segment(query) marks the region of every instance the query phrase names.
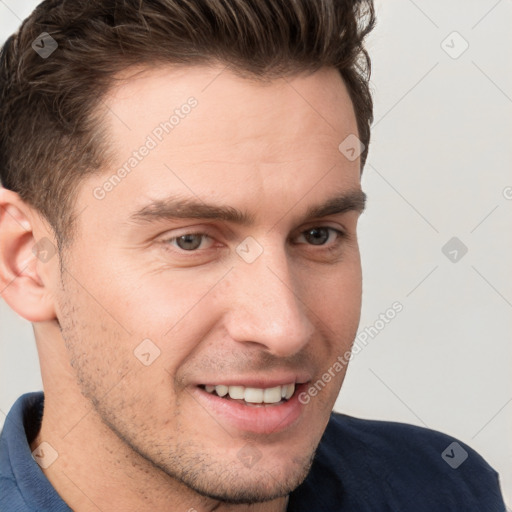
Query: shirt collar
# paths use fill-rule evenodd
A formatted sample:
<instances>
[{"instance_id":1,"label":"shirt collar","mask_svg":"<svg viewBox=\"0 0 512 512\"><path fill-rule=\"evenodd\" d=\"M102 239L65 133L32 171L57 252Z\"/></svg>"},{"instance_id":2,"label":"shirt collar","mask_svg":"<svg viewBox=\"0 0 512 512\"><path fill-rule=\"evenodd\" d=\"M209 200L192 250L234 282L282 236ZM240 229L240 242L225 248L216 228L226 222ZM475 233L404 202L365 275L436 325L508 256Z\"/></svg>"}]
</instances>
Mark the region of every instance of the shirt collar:
<instances>
[{"instance_id":1,"label":"shirt collar","mask_svg":"<svg viewBox=\"0 0 512 512\"><path fill-rule=\"evenodd\" d=\"M22 395L14 404L6 418L0 438L0 480L2 480L2 488L7 490L0 499L0 504L5 504L17 509L22 505L26 506L29 510L51 510L57 512L70 512L71 510L58 494L32 456L30 445L40 429L44 404L44 392L34 392Z\"/></svg>"}]
</instances>

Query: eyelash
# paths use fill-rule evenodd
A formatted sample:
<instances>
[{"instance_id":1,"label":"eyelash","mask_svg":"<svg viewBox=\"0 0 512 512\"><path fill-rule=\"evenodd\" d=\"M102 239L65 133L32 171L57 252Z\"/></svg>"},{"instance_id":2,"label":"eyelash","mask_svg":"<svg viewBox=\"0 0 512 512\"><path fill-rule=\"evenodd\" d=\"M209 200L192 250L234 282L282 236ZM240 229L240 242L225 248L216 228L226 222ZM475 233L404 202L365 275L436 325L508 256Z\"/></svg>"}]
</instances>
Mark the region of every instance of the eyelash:
<instances>
[{"instance_id":1,"label":"eyelash","mask_svg":"<svg viewBox=\"0 0 512 512\"><path fill-rule=\"evenodd\" d=\"M346 238L346 233L330 226L324 226L320 225L318 226L314 226L305 230L300 232L299 236L303 236L307 233L315 229L328 229L331 233L334 232L337 236L337 241L333 244L319 244L319 245L303 243L299 243L294 245L309 245L312 247L319 247L329 251L335 250L344 238ZM161 241L167 246L170 246L180 238L187 235L194 236L200 236L207 239L214 240L207 233L201 232L188 232ZM175 246L172 249L182 254L190 253L191 254L201 252L201 249L198 248L190 250L186 250ZM210 248L202 250L205 251Z\"/></svg>"}]
</instances>

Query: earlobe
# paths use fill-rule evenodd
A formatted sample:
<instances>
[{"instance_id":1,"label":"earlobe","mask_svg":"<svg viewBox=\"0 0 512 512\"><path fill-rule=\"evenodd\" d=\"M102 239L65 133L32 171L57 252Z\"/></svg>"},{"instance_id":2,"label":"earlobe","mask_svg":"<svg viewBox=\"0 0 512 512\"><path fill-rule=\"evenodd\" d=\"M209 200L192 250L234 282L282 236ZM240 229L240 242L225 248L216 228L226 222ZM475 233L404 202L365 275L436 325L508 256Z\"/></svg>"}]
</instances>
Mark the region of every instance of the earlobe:
<instances>
[{"instance_id":1,"label":"earlobe","mask_svg":"<svg viewBox=\"0 0 512 512\"><path fill-rule=\"evenodd\" d=\"M50 267L56 264L55 260L58 260L54 243L46 235L37 237L35 233L41 233L41 225L36 225L37 216L32 208L20 199L18 194L0 187L0 295L15 312L31 322L43 322L56 318L53 296L50 289L52 271Z\"/></svg>"}]
</instances>

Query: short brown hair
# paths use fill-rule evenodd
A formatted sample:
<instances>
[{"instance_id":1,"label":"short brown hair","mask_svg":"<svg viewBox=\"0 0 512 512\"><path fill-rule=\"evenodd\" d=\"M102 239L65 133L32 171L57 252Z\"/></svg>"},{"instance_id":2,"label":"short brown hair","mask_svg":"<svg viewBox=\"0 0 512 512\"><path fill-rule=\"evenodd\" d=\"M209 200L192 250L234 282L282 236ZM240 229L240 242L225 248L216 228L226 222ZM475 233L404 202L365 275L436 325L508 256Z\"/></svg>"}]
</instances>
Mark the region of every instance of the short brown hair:
<instances>
[{"instance_id":1,"label":"short brown hair","mask_svg":"<svg viewBox=\"0 0 512 512\"><path fill-rule=\"evenodd\" d=\"M60 247L70 239L74 215L72 202L81 178L105 166L107 134L102 131L99 115L102 99L111 87L116 74L132 66L159 64L194 65L219 61L243 76L258 78L274 78L315 71L325 66L337 68L346 84L354 107L360 139L365 146L361 158L361 170L367 157L373 113L372 97L369 90L370 60L363 46L364 38L373 28L375 22L373 0L89 0L82 2L71 0L44 0L6 42L0 53L0 179L4 187L17 192L21 198L42 213L54 230ZM42 58L31 45L42 32L48 32L59 46L48 58Z\"/></svg>"}]
</instances>

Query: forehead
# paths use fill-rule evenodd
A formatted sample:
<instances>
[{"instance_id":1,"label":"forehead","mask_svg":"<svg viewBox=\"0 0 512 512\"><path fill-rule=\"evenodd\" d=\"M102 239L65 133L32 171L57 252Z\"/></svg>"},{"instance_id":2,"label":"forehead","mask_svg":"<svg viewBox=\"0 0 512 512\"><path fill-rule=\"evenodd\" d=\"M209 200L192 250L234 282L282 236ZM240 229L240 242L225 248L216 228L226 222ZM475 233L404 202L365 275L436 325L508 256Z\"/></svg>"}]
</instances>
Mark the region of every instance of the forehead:
<instances>
[{"instance_id":1,"label":"forehead","mask_svg":"<svg viewBox=\"0 0 512 512\"><path fill-rule=\"evenodd\" d=\"M107 193L99 208L110 207L112 216L122 211L128 214L149 199L158 199L177 194L197 198L214 197L218 203L244 202L245 210L250 210L250 199L267 197L268 204L278 209L285 206L278 201L281 194L296 199L312 188L329 192L335 186L337 190L352 189L359 185L359 160L349 161L337 148L347 136L357 134L357 126L351 101L339 73L334 69L323 69L311 74L280 78L264 82L241 78L222 66L164 67L126 72L103 100L106 110L105 121L113 156L108 168L86 185L82 192L90 202L93 188L107 184ZM253 207L262 208L263 202L253 201Z\"/></svg>"},{"instance_id":2,"label":"forehead","mask_svg":"<svg viewBox=\"0 0 512 512\"><path fill-rule=\"evenodd\" d=\"M312 74L261 81L238 76L225 67L219 65L187 67L160 67L123 73L123 79L111 89L104 102L108 109L107 123L115 140L136 146L141 136L152 133L159 126L171 120L174 141L183 146L205 147L212 143L218 150L230 149L234 156L241 153L232 144L253 140L256 144L270 134L279 136L275 142L289 142L300 137L305 141L310 140L318 144L318 139L329 135L336 138L343 131L358 133L351 101L342 79L336 69L324 68ZM189 98L193 98L198 102L191 115L182 112ZM174 112L181 118L179 124L171 117ZM188 122L181 122L184 116L188 117ZM275 147L276 152L283 148Z\"/></svg>"}]
</instances>

